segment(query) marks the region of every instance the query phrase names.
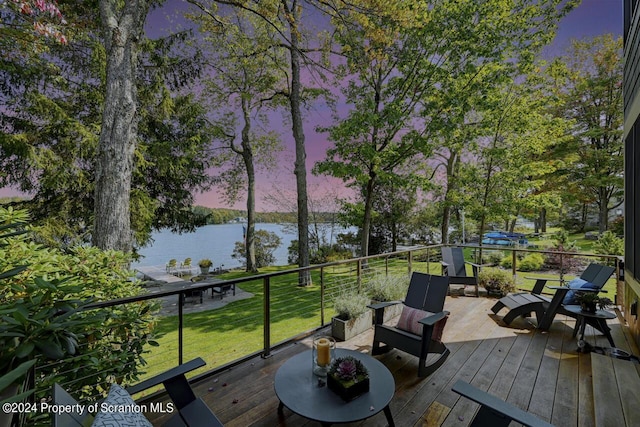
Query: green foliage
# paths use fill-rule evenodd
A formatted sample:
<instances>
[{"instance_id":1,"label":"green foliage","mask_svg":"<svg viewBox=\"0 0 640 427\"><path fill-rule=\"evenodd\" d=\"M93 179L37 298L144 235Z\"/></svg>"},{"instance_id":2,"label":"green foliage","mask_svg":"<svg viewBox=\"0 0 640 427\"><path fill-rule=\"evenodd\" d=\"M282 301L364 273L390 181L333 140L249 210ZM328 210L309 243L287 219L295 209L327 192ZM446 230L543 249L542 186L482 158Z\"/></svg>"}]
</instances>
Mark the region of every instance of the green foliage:
<instances>
[{"instance_id":1,"label":"green foliage","mask_svg":"<svg viewBox=\"0 0 640 427\"><path fill-rule=\"evenodd\" d=\"M99 8L80 3L69 3L64 6L65 17L74 29L67 45L50 45L46 51L34 50L34 42L13 44L10 49L2 49L14 53L0 63L0 105L0 120L3 124L3 131L0 135L0 186L10 185L33 197L21 204L30 210L34 224L48 226L42 231L47 243L67 247L86 242L94 219L94 197L98 144L105 98L106 52L101 43L103 33L100 27ZM163 39L141 40L142 50L137 58L140 63L138 81L136 128L131 200L130 204L133 232L138 243L147 242L152 228L191 229L197 220L189 214L195 191L208 189L212 179L208 172L210 156L206 111L195 102L192 95L171 93L195 77L194 63L201 65L191 56L196 50L184 48L185 35L174 35ZM3 36L0 46L8 41Z\"/></svg>"},{"instance_id":2,"label":"green foliage","mask_svg":"<svg viewBox=\"0 0 640 427\"><path fill-rule=\"evenodd\" d=\"M354 288L341 289L334 297L333 302L334 309L339 317L344 320L356 318L368 310L367 305L370 304L370 297Z\"/></svg>"},{"instance_id":3,"label":"green foliage","mask_svg":"<svg viewBox=\"0 0 640 427\"><path fill-rule=\"evenodd\" d=\"M483 251L482 258L482 264L500 265L504 257L503 251L499 251L491 250L489 251ZM510 267L505 267L508 268Z\"/></svg>"},{"instance_id":4,"label":"green foliage","mask_svg":"<svg viewBox=\"0 0 640 427\"><path fill-rule=\"evenodd\" d=\"M543 267L545 260L543 255L538 253L528 253L523 259L518 262L518 270L523 272L538 271Z\"/></svg>"},{"instance_id":5,"label":"green foliage","mask_svg":"<svg viewBox=\"0 0 640 427\"><path fill-rule=\"evenodd\" d=\"M567 204L574 206L577 215L582 216L583 204L597 206L600 233L607 230L609 212L618 201L623 198L623 173L624 169L623 146L623 105L622 86L624 61L622 37L615 37L611 34L605 34L590 39L574 40L567 54L550 65L554 73L553 85L555 93L562 102L561 114L575 123L571 132L574 137L568 146L558 147L571 156L567 157L566 184L562 189Z\"/></svg>"},{"instance_id":6,"label":"green foliage","mask_svg":"<svg viewBox=\"0 0 640 427\"><path fill-rule=\"evenodd\" d=\"M508 269L512 269L513 263L513 258L511 254L504 256L499 263L502 268ZM517 259L516 262L517 264Z\"/></svg>"},{"instance_id":7,"label":"green foliage","mask_svg":"<svg viewBox=\"0 0 640 427\"><path fill-rule=\"evenodd\" d=\"M333 245L325 244L315 245L310 248L309 254L310 264L318 264L351 258L352 254L350 250L346 249L343 245L337 243ZM288 264L298 264L298 240L293 239L288 248Z\"/></svg>"},{"instance_id":8,"label":"green foliage","mask_svg":"<svg viewBox=\"0 0 640 427\"><path fill-rule=\"evenodd\" d=\"M614 233L610 231L605 231L593 245L594 252L598 254L611 255L624 255L624 240L617 237Z\"/></svg>"},{"instance_id":9,"label":"green foliage","mask_svg":"<svg viewBox=\"0 0 640 427\"><path fill-rule=\"evenodd\" d=\"M263 230L257 230L255 234L255 243L256 267L260 268L272 265L275 261L274 251L281 245L281 239L276 233ZM245 243L238 241L235 245L232 255L233 258L241 260L246 263L246 250Z\"/></svg>"},{"instance_id":10,"label":"green foliage","mask_svg":"<svg viewBox=\"0 0 640 427\"><path fill-rule=\"evenodd\" d=\"M504 295L510 292L515 292L515 285L514 280L510 272L496 268L483 268L478 275L478 281L480 286L485 288L489 293L496 293L500 295Z\"/></svg>"},{"instance_id":11,"label":"green foliage","mask_svg":"<svg viewBox=\"0 0 640 427\"><path fill-rule=\"evenodd\" d=\"M74 247L65 252L32 242L31 233L0 238L0 272L7 272L21 265L26 267L3 279L3 292L0 296L0 370L3 374L24 361L37 359L39 379L36 383L36 399L49 396L52 382L62 380L69 383L68 389L74 396L96 398L95 394L105 392L113 381L132 382L136 380L141 366L145 364L143 356L146 344L152 344L150 334L154 319L151 313L153 305L145 302L104 309L86 309L87 303L138 295L141 291L138 285L130 280L131 274L127 267L130 261L129 256L115 251L101 251L93 247ZM0 224L8 225L17 218L28 219L26 212L0 208ZM61 360L55 363L49 360Z\"/></svg>"},{"instance_id":12,"label":"green foliage","mask_svg":"<svg viewBox=\"0 0 640 427\"><path fill-rule=\"evenodd\" d=\"M393 301L402 300L405 298L409 283L409 280L406 275L390 274L376 274L363 283L364 289L368 296L373 300L382 302L383 301Z\"/></svg>"},{"instance_id":13,"label":"green foliage","mask_svg":"<svg viewBox=\"0 0 640 427\"><path fill-rule=\"evenodd\" d=\"M610 298L601 296L596 292L576 292L575 298L578 304L585 306L592 305L597 305L597 308L603 310L614 304Z\"/></svg>"},{"instance_id":14,"label":"green foliage","mask_svg":"<svg viewBox=\"0 0 640 427\"><path fill-rule=\"evenodd\" d=\"M209 259L202 259L198 261L198 263L199 267L204 268L210 268L213 264L213 262Z\"/></svg>"},{"instance_id":15,"label":"green foliage","mask_svg":"<svg viewBox=\"0 0 640 427\"><path fill-rule=\"evenodd\" d=\"M624 218L625 217L621 216L616 218L611 222L609 226L609 230L617 236L623 236L624 234Z\"/></svg>"}]
</instances>

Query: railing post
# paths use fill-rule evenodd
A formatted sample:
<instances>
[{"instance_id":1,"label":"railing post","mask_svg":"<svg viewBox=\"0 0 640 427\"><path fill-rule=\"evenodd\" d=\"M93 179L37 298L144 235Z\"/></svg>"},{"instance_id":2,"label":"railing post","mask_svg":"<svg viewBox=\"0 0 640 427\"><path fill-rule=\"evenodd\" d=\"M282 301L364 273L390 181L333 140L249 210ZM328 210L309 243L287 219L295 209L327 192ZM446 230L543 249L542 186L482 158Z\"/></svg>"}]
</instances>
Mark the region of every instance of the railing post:
<instances>
[{"instance_id":1,"label":"railing post","mask_svg":"<svg viewBox=\"0 0 640 427\"><path fill-rule=\"evenodd\" d=\"M430 274L430 248L427 248L426 252L427 252L426 256L427 264L427 274ZM411 271L410 274L411 276Z\"/></svg>"},{"instance_id":2,"label":"railing post","mask_svg":"<svg viewBox=\"0 0 640 427\"><path fill-rule=\"evenodd\" d=\"M324 275L324 267L320 267L320 298L321 320L321 325L322 327L325 323L325 296Z\"/></svg>"},{"instance_id":3,"label":"railing post","mask_svg":"<svg viewBox=\"0 0 640 427\"><path fill-rule=\"evenodd\" d=\"M179 344L178 349L179 365L183 364L183 307L185 300L185 295L182 291L178 296L178 336Z\"/></svg>"},{"instance_id":4,"label":"railing post","mask_svg":"<svg viewBox=\"0 0 640 427\"><path fill-rule=\"evenodd\" d=\"M389 270L388 265L388 261L389 261L388 257L389 256L385 257L385 276L388 276Z\"/></svg>"},{"instance_id":5,"label":"railing post","mask_svg":"<svg viewBox=\"0 0 640 427\"><path fill-rule=\"evenodd\" d=\"M357 261L357 289L360 290L361 286L361 277L362 265L362 261L363 260L359 259Z\"/></svg>"},{"instance_id":6,"label":"railing post","mask_svg":"<svg viewBox=\"0 0 640 427\"><path fill-rule=\"evenodd\" d=\"M517 268L516 264L517 260L517 251L514 249L512 252L512 276L514 279L514 283L515 281L515 280L517 272Z\"/></svg>"},{"instance_id":7,"label":"railing post","mask_svg":"<svg viewBox=\"0 0 640 427\"><path fill-rule=\"evenodd\" d=\"M270 291L270 278L265 276L264 281L264 305L263 309L264 317L263 321L264 341L264 350L261 358L266 358L270 356Z\"/></svg>"},{"instance_id":8,"label":"railing post","mask_svg":"<svg viewBox=\"0 0 640 427\"><path fill-rule=\"evenodd\" d=\"M410 250L408 256L408 272L409 276L411 275L412 271L412 267L413 251ZM428 271L427 272L428 274Z\"/></svg>"},{"instance_id":9,"label":"railing post","mask_svg":"<svg viewBox=\"0 0 640 427\"><path fill-rule=\"evenodd\" d=\"M564 281L563 277L564 273L563 256L563 254L561 251L560 253L560 284L563 285L564 285Z\"/></svg>"}]
</instances>

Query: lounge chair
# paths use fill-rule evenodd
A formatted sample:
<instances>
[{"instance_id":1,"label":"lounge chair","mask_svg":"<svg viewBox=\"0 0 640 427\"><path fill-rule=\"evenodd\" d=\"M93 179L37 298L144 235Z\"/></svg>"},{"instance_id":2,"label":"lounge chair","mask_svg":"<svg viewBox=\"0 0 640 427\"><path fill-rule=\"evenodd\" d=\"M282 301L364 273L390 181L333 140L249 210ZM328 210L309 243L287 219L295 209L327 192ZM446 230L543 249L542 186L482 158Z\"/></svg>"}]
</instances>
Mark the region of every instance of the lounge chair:
<instances>
[{"instance_id":1,"label":"lounge chair","mask_svg":"<svg viewBox=\"0 0 640 427\"><path fill-rule=\"evenodd\" d=\"M177 261L176 259L172 259L166 264L165 268L167 273L171 274L176 272L177 268Z\"/></svg>"},{"instance_id":2,"label":"lounge chair","mask_svg":"<svg viewBox=\"0 0 640 427\"><path fill-rule=\"evenodd\" d=\"M445 300L448 292L449 278L414 272L412 275L400 318L396 326L383 325L384 308L401 302L382 302L368 306L374 310L374 339L372 347L372 354L377 355L394 348L404 351L419 358L418 377L428 376L444 363L450 352L441 339L442 334L449 312L443 310ZM427 366L426 362L428 354L438 354Z\"/></svg>"},{"instance_id":3,"label":"lounge chair","mask_svg":"<svg viewBox=\"0 0 640 427\"><path fill-rule=\"evenodd\" d=\"M572 300L574 292L579 290L600 291L615 270L613 267L592 263L583 272L578 279L574 279L566 286L546 286L546 282L554 279L538 278L531 293L518 293L507 295L496 302L491 310L496 314L505 307L510 311L503 317L503 321L508 325L516 318L522 316L526 317L535 311L536 315L538 328L542 330L549 330L556 314L564 314L576 318L575 314L564 310L564 304L575 304ZM552 298L540 294L545 287L556 290ZM589 323L605 334L601 325Z\"/></svg>"},{"instance_id":4,"label":"lounge chair","mask_svg":"<svg viewBox=\"0 0 640 427\"><path fill-rule=\"evenodd\" d=\"M111 390L108 397L97 407L116 405L124 405L124 409L134 405L131 395L162 384L173 402L176 412L163 426L198 427L220 427L224 426L206 405L202 399L196 397L185 376L186 373L205 365L204 359L197 358L124 390L118 387L111 389L117 391L114 402L108 402L112 395ZM69 410L53 412L53 427L70 427L87 426L97 421L101 414L93 415L84 410L80 411ZM53 404L58 405L70 405L66 408L84 408L56 382L53 388ZM101 425L113 426L122 424L117 419L111 420L103 419ZM111 411L103 415L117 417L123 415L116 411ZM133 416L144 416L134 412ZM143 418L140 422L145 422Z\"/></svg>"},{"instance_id":5,"label":"lounge chair","mask_svg":"<svg viewBox=\"0 0 640 427\"><path fill-rule=\"evenodd\" d=\"M190 258L185 258L185 260L180 264L180 268L177 273L181 276L187 274L192 275L192 259Z\"/></svg>"},{"instance_id":6,"label":"lounge chair","mask_svg":"<svg viewBox=\"0 0 640 427\"><path fill-rule=\"evenodd\" d=\"M450 285L454 284L468 286L474 286L476 296L479 296L478 275L481 265L469 262L464 260L464 256L463 249L459 247L445 247L441 247L442 261L442 276L448 276ZM466 269L466 264L472 265L472 275L468 276Z\"/></svg>"}]
</instances>

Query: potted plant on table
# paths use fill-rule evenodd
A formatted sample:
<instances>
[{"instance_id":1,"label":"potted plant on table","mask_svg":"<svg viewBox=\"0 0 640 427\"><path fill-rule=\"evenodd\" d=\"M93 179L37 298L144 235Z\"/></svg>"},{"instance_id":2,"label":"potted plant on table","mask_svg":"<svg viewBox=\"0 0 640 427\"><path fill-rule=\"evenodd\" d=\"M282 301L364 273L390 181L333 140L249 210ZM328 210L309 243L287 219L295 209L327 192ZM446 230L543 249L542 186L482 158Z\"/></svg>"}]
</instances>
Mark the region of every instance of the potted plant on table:
<instances>
[{"instance_id":1,"label":"potted plant on table","mask_svg":"<svg viewBox=\"0 0 640 427\"><path fill-rule=\"evenodd\" d=\"M327 382L328 388L335 392L346 401L350 401L364 393L369 392L369 375L367 370L361 361L351 356L337 358L332 363L327 376Z\"/></svg>"},{"instance_id":2,"label":"potted plant on table","mask_svg":"<svg viewBox=\"0 0 640 427\"><path fill-rule=\"evenodd\" d=\"M591 313L595 313L599 309L604 310L614 303L607 297L600 297L597 292L576 292L576 300L580 305L583 311Z\"/></svg>"},{"instance_id":3,"label":"potted plant on table","mask_svg":"<svg viewBox=\"0 0 640 427\"><path fill-rule=\"evenodd\" d=\"M332 319L332 336L338 340L344 341L354 337L363 332L372 326L372 312L367 306L370 302L370 298L365 294L359 292L355 289L348 289L338 293L334 299L334 309L337 313Z\"/></svg>"},{"instance_id":4,"label":"potted plant on table","mask_svg":"<svg viewBox=\"0 0 640 427\"><path fill-rule=\"evenodd\" d=\"M198 263L199 266L201 271L201 274L204 275L208 274L211 267L213 263L210 259L201 259Z\"/></svg>"}]
</instances>

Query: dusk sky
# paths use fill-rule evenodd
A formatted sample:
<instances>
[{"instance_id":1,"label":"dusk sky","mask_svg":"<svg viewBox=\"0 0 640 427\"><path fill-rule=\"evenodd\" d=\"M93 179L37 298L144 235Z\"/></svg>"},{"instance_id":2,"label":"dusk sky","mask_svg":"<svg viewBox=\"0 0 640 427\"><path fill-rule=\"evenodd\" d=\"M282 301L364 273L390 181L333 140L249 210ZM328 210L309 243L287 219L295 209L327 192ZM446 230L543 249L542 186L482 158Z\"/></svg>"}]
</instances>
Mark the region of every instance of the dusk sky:
<instances>
[{"instance_id":1,"label":"dusk sky","mask_svg":"<svg viewBox=\"0 0 640 427\"><path fill-rule=\"evenodd\" d=\"M572 39L580 39L608 33L621 37L623 22L623 0L583 0L582 4L564 18L560 23L558 33L553 43L544 50L543 54L546 58L564 54ZM280 131L285 148L280 158L280 164L277 172L260 175L257 190L257 207L259 211L287 210L287 208L295 206L295 179L293 172L294 148L289 125L283 123L282 115L273 115L273 129ZM309 189L315 198L322 198L322 194L331 196L349 194L341 181L324 177L314 177L309 171L315 162L323 158L328 145L325 135L316 133L315 128L318 124L326 125L332 122L331 113L325 108L312 106L305 114L305 130ZM147 26L147 33L153 37L179 25L184 21L175 13L189 8L184 0L168 0L163 7L150 15ZM215 189L207 193L196 195L196 204L212 207L230 207L223 205L218 191ZM0 196L7 196L19 194L11 189L0 189ZM267 195L282 200L276 205L269 202ZM233 208L244 209L246 202L240 201ZM277 194L279 190L285 193L288 202L282 203L283 194Z\"/></svg>"}]
</instances>

